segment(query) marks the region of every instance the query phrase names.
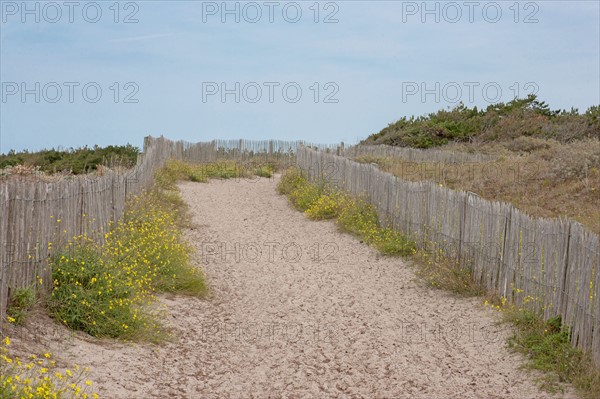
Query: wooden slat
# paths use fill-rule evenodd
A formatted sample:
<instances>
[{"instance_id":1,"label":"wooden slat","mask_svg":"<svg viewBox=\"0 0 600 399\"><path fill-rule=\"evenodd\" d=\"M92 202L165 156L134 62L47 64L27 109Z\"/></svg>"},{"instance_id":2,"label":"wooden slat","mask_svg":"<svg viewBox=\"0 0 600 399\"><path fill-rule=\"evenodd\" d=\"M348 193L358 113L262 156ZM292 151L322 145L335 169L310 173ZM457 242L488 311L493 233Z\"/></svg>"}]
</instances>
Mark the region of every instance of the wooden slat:
<instances>
[{"instance_id":1,"label":"wooden slat","mask_svg":"<svg viewBox=\"0 0 600 399\"><path fill-rule=\"evenodd\" d=\"M462 266L471 268L473 279L488 290L504 297L517 306L532 310L547 319L560 314L566 328L571 328L573 345L585 350L591 351L596 363L600 365L600 252L599 237L576 222L563 219L536 219L524 214L510 204L488 201L464 192L451 190L431 182L410 182L381 171L373 165L358 163L343 157L301 146L297 153L297 166L312 181L327 180L331 178L319 172L325 164L333 164L338 176L344 176L340 187L352 194L367 197L378 211L380 220L415 240L420 247L442 249L446 255L458 258ZM487 161L487 158L462 154L381 146L353 146L337 151L349 157L366 155L398 158L403 161L420 162L456 162Z\"/></svg>"}]
</instances>

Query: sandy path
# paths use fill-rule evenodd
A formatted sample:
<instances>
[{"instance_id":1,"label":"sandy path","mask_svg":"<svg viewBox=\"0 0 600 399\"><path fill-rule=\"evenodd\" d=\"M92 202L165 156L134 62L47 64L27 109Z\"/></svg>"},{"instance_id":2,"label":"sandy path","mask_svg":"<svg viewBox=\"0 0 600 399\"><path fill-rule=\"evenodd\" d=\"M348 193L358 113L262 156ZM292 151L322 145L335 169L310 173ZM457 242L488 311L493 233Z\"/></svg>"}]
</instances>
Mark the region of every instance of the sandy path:
<instances>
[{"instance_id":1,"label":"sandy path","mask_svg":"<svg viewBox=\"0 0 600 399\"><path fill-rule=\"evenodd\" d=\"M82 339L80 333L65 343L59 336L45 343L64 360L75 359L89 366L103 393L110 398L344 397L443 398L543 398L552 396L540 392L527 374L518 369L521 359L505 349L504 336L508 333L495 326L493 312L483 309L477 300L465 300L422 287L414 281L414 275L400 260L382 257L353 237L338 233L333 222L312 222L289 206L285 197L275 194L275 180L261 179L257 181L218 181L207 184L185 183L180 185L184 199L190 204L197 227L189 232L189 238L206 256L196 260L203 263L214 296L209 300L176 297L164 298L177 339L162 346L109 343Z\"/></svg>"}]
</instances>

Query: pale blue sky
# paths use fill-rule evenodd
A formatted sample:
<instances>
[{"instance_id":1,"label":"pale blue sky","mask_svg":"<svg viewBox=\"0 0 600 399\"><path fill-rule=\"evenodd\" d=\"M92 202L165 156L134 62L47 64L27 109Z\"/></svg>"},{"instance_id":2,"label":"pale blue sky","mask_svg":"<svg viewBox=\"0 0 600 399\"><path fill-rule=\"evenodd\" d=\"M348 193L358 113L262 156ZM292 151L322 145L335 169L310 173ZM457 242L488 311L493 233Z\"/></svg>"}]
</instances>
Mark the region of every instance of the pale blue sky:
<instances>
[{"instance_id":1,"label":"pale blue sky","mask_svg":"<svg viewBox=\"0 0 600 399\"><path fill-rule=\"evenodd\" d=\"M81 2L73 10L73 22L69 22L69 8L60 0L58 9L43 2L27 1L28 8L39 7L39 23L34 20L37 15L23 13L22 1L1 1L0 61L2 88L0 107L0 152L61 146L66 147L131 143L141 147L143 136L163 134L169 138L202 141L215 138L300 139L321 143L356 142L403 116L432 112L461 100L468 105L486 106L496 97L495 88L502 89L501 101L512 100L517 88L523 97L532 89L553 108L579 107L581 111L600 103L600 7L598 1L527 1L475 2L472 23L465 2L426 2L433 14L423 14L422 2L364 1L320 1L273 2L273 22L269 22L269 6L263 2L227 2L229 8L239 7L240 23L235 22L233 13L221 21L222 2L170 1L120 2L118 16L113 1ZM240 83L240 103L229 93L223 103L219 94L203 96L203 86L235 88L235 81ZM262 87L262 99L252 104L256 86ZM102 89L102 96L93 104L94 86ZM263 14L254 24L248 21L256 16L256 4ZM40 103L35 102L35 82L39 82ZM82 87L90 82L87 101L82 94ZM421 99L422 84L433 91ZM124 103L125 95L132 94L137 103ZM294 103L295 87L302 89L302 96ZM269 85L275 83L273 101L269 101ZM22 84L34 92L22 98ZM62 97L55 104L56 86L61 87ZM297 8L303 11L298 22L292 23ZM73 103L69 102L69 82L73 82ZM296 82L288 87L287 101L282 92L284 84ZM323 19L330 14L338 23L324 23ZM139 22L123 23L128 14ZM468 85L473 85L473 102L469 96ZM324 103L328 94L338 102ZM103 13L93 24L97 8ZM503 14L493 23L498 7ZM481 87L488 85L487 99ZM463 14L455 23L457 9ZM314 20L317 7L319 23ZM462 96L454 90L461 86Z\"/></svg>"}]
</instances>

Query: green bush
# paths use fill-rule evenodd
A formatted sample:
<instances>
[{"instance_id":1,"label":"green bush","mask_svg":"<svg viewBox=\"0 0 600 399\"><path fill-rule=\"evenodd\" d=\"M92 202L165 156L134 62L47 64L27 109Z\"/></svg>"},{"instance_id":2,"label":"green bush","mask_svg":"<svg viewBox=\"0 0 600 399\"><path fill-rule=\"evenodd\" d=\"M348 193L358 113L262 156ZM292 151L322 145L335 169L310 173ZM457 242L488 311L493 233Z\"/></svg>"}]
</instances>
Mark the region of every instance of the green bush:
<instances>
[{"instance_id":1,"label":"green bush","mask_svg":"<svg viewBox=\"0 0 600 399\"><path fill-rule=\"evenodd\" d=\"M600 138L600 106L590 107L586 112L581 114L576 110L550 110L546 103L538 100L536 96L531 95L524 99L515 99L506 103L491 104L485 110L478 110L477 107L469 108L461 104L450 110L443 109L437 112L418 117L404 117L394 123L390 124L379 132L368 137L363 143L368 144L385 144L404 147L427 148L441 146L452 142L456 143L476 141L480 142L509 141L519 137L529 136L556 140L563 143L589 138Z\"/></svg>"},{"instance_id":2,"label":"green bush","mask_svg":"<svg viewBox=\"0 0 600 399\"><path fill-rule=\"evenodd\" d=\"M39 166L41 171L48 173L59 172L65 170L70 170L75 174L87 173L97 169L98 165L106 164L111 165L117 165L125 167L130 167L136 164L138 154L140 153L140 149L129 144L124 146L90 147L73 148L66 150L47 149L36 152L28 152L27 150L19 152L11 151L6 154L0 154L0 169L10 166L23 165Z\"/></svg>"},{"instance_id":3,"label":"green bush","mask_svg":"<svg viewBox=\"0 0 600 399\"><path fill-rule=\"evenodd\" d=\"M563 325L560 316L556 316L545 321L537 314L525 309L508 308L504 313L506 321L510 322L516 327L516 331L509 341L509 347L528 356L528 367L545 372L542 387L550 391L560 390L563 383L571 383L578 390L581 397L588 399L596 398L600 388L600 372L589 355L571 345L570 329Z\"/></svg>"},{"instance_id":4,"label":"green bush","mask_svg":"<svg viewBox=\"0 0 600 399\"><path fill-rule=\"evenodd\" d=\"M486 292L481 285L475 282L472 276L472 266L471 262L460 261L450 254L444 253L444 250L436 250L437 245L430 242L429 249L425 248L414 251L413 264L417 276L427 285L433 288L446 290L463 297L483 296Z\"/></svg>"},{"instance_id":5,"label":"green bush","mask_svg":"<svg viewBox=\"0 0 600 399\"><path fill-rule=\"evenodd\" d=\"M359 236L365 238L368 242L373 242L378 232L378 217L373 207L365 201L361 199L349 199L341 209L338 216L337 223L342 230Z\"/></svg>"},{"instance_id":6,"label":"green bush","mask_svg":"<svg viewBox=\"0 0 600 399\"><path fill-rule=\"evenodd\" d=\"M309 209L320 197L323 192L322 188L309 183L296 169L293 168L286 171L283 175L278 185L278 193L287 195L295 208L303 212Z\"/></svg>"},{"instance_id":7,"label":"green bush","mask_svg":"<svg viewBox=\"0 0 600 399\"><path fill-rule=\"evenodd\" d=\"M84 331L94 336L157 341L164 337L164 330L159 322L158 315L151 307L157 292L173 292L196 296L206 296L207 290L203 273L188 263L191 248L184 240L179 219L184 214L178 201L174 201L172 193L159 190L140 195L128 203L125 215L105 236L105 243L100 245L84 237L77 237L52 259L52 275L54 287L48 302L51 315L73 329Z\"/></svg>"},{"instance_id":8,"label":"green bush","mask_svg":"<svg viewBox=\"0 0 600 399\"><path fill-rule=\"evenodd\" d=\"M289 195L295 190L302 185L305 184L305 180L301 174L298 170L294 168L290 168L284 172L277 187L279 193L285 195Z\"/></svg>"},{"instance_id":9,"label":"green bush","mask_svg":"<svg viewBox=\"0 0 600 399\"><path fill-rule=\"evenodd\" d=\"M266 178L270 178L272 177L275 170L274 166L270 164L265 164L267 165L262 165L255 168L253 173L257 176Z\"/></svg>"},{"instance_id":10,"label":"green bush","mask_svg":"<svg viewBox=\"0 0 600 399\"><path fill-rule=\"evenodd\" d=\"M302 211L306 211L318 201L323 192L322 188L305 182L298 187L290 193L290 200L298 210Z\"/></svg>"},{"instance_id":11,"label":"green bush","mask_svg":"<svg viewBox=\"0 0 600 399\"><path fill-rule=\"evenodd\" d=\"M207 178L204 170L198 165L193 167L191 164L178 160L171 159L166 162L164 167L155 173L155 182L158 187L168 190L174 190L176 182L180 180L189 180L199 182L206 182Z\"/></svg>"},{"instance_id":12,"label":"green bush","mask_svg":"<svg viewBox=\"0 0 600 399\"><path fill-rule=\"evenodd\" d=\"M246 172L245 168L241 165L234 161L221 161L217 162L200 164L208 178L225 179L237 178L246 177Z\"/></svg>"},{"instance_id":13,"label":"green bush","mask_svg":"<svg viewBox=\"0 0 600 399\"><path fill-rule=\"evenodd\" d=\"M296 209L303 211L309 218L317 220L337 218L336 223L342 231L354 234L376 248L384 254L394 256L405 256L413 254L415 250L415 243L405 237L401 233L388 228L382 228L379 223L377 214L373 207L364 200L355 198L341 192L324 188L324 184L312 184L296 171L292 170L285 174L280 181L278 188L279 192L287 195Z\"/></svg>"},{"instance_id":14,"label":"green bush","mask_svg":"<svg viewBox=\"0 0 600 399\"><path fill-rule=\"evenodd\" d=\"M324 193L305 211L306 215L312 219L317 220L332 219L338 217L343 204L346 200L340 192Z\"/></svg>"},{"instance_id":15,"label":"green bush","mask_svg":"<svg viewBox=\"0 0 600 399\"><path fill-rule=\"evenodd\" d=\"M406 256L413 255L416 250L416 243L408 239L402 234L395 230L387 228L379 230L374 241L374 246L383 254L395 256Z\"/></svg>"},{"instance_id":16,"label":"green bush","mask_svg":"<svg viewBox=\"0 0 600 399\"><path fill-rule=\"evenodd\" d=\"M220 179L249 178L254 176L271 178L277 167L272 163L268 162L262 163L252 163L247 165L230 160L204 163L192 163L184 161L171 159L166 162L165 167L157 172L155 179L158 186L164 189L173 190L177 181L208 182L209 179Z\"/></svg>"},{"instance_id":17,"label":"green bush","mask_svg":"<svg viewBox=\"0 0 600 399\"><path fill-rule=\"evenodd\" d=\"M140 311L145 304L147 298L137 292L138 287L132 285L128 276L132 271L118 268L113 259L103 256L102 250L93 243L80 240L73 243L64 251L58 253L52 263L54 287L48 302L51 315L72 329L80 330L97 337L116 337L131 338L144 332L148 322Z\"/></svg>"}]
</instances>

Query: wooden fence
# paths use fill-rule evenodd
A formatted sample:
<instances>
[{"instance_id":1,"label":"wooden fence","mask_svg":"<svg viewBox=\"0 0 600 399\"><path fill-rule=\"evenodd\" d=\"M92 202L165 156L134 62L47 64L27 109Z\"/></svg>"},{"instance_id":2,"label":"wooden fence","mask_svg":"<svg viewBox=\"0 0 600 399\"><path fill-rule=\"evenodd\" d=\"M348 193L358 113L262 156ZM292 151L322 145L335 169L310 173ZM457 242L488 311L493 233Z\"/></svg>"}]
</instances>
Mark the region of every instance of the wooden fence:
<instances>
[{"instance_id":1,"label":"wooden fence","mask_svg":"<svg viewBox=\"0 0 600 399\"><path fill-rule=\"evenodd\" d=\"M173 158L199 162L208 162L226 159L240 161L256 159L295 163L295 153L299 145L311 145L324 151L334 151L337 146L316 145L298 141L274 141L218 140L202 143L175 142L162 138L147 137L144 142L144 151L139 157L134 168L120 172L109 169L102 175L47 177L43 180L31 177L21 178L14 176L0 179L0 328L12 289L33 286L45 289L51 288L51 272L48 261L53 251L77 236L85 235L101 243L111 221L116 221L122 216L127 196L139 193L150 186L156 170L162 166L167 159Z\"/></svg>"},{"instance_id":2,"label":"wooden fence","mask_svg":"<svg viewBox=\"0 0 600 399\"><path fill-rule=\"evenodd\" d=\"M476 162L478 163L495 160L493 156L482 154L477 154L462 152L437 150L435 149L423 149L382 145L358 145L345 148L339 155L343 155L350 158L354 158L363 156L380 157L388 157L400 159L406 162L424 162L439 163L443 164L448 163L463 163Z\"/></svg>"},{"instance_id":3,"label":"wooden fence","mask_svg":"<svg viewBox=\"0 0 600 399\"><path fill-rule=\"evenodd\" d=\"M192 143L181 141L174 143L174 157L178 159L183 159L196 162L209 162L226 159L244 162L248 160L257 161L275 161L292 166L295 164L295 155L300 145L322 150L326 152L334 152L339 155L343 152L343 145L328 145L309 143L303 141L257 140L241 140L215 140L207 142Z\"/></svg>"},{"instance_id":4,"label":"wooden fence","mask_svg":"<svg viewBox=\"0 0 600 399\"><path fill-rule=\"evenodd\" d=\"M149 185L152 180L154 171L170 156L171 146L167 139L146 138L144 153L139 156L136 165L131 169L120 172L108 169L103 175L63 176L51 176L41 179L27 177L10 176L0 181L0 244L2 250L0 256L0 317L4 317L8 299L15 288L32 286L47 289L51 287L51 272L48 266L48 260L53 250L75 237L82 235L101 241L111 221L116 221L122 216L126 198L131 194L138 193Z\"/></svg>"},{"instance_id":5,"label":"wooden fence","mask_svg":"<svg viewBox=\"0 0 600 399\"><path fill-rule=\"evenodd\" d=\"M333 186L356 195L366 197L376 208L382 223L402 232L416 241L419 247L435 251L458 260L462 266L470 268L475 281L515 304L541 313L545 319L560 315L564 324L572 328L571 340L575 346L591 352L596 363L600 366L600 252L599 237L576 222L564 219L547 219L533 218L521 212L509 204L485 200L471 193L447 189L431 182L408 182L381 171L374 165L358 163L346 158L302 147L297 154L297 167L305 172L311 181L325 181Z\"/></svg>"}]
</instances>

